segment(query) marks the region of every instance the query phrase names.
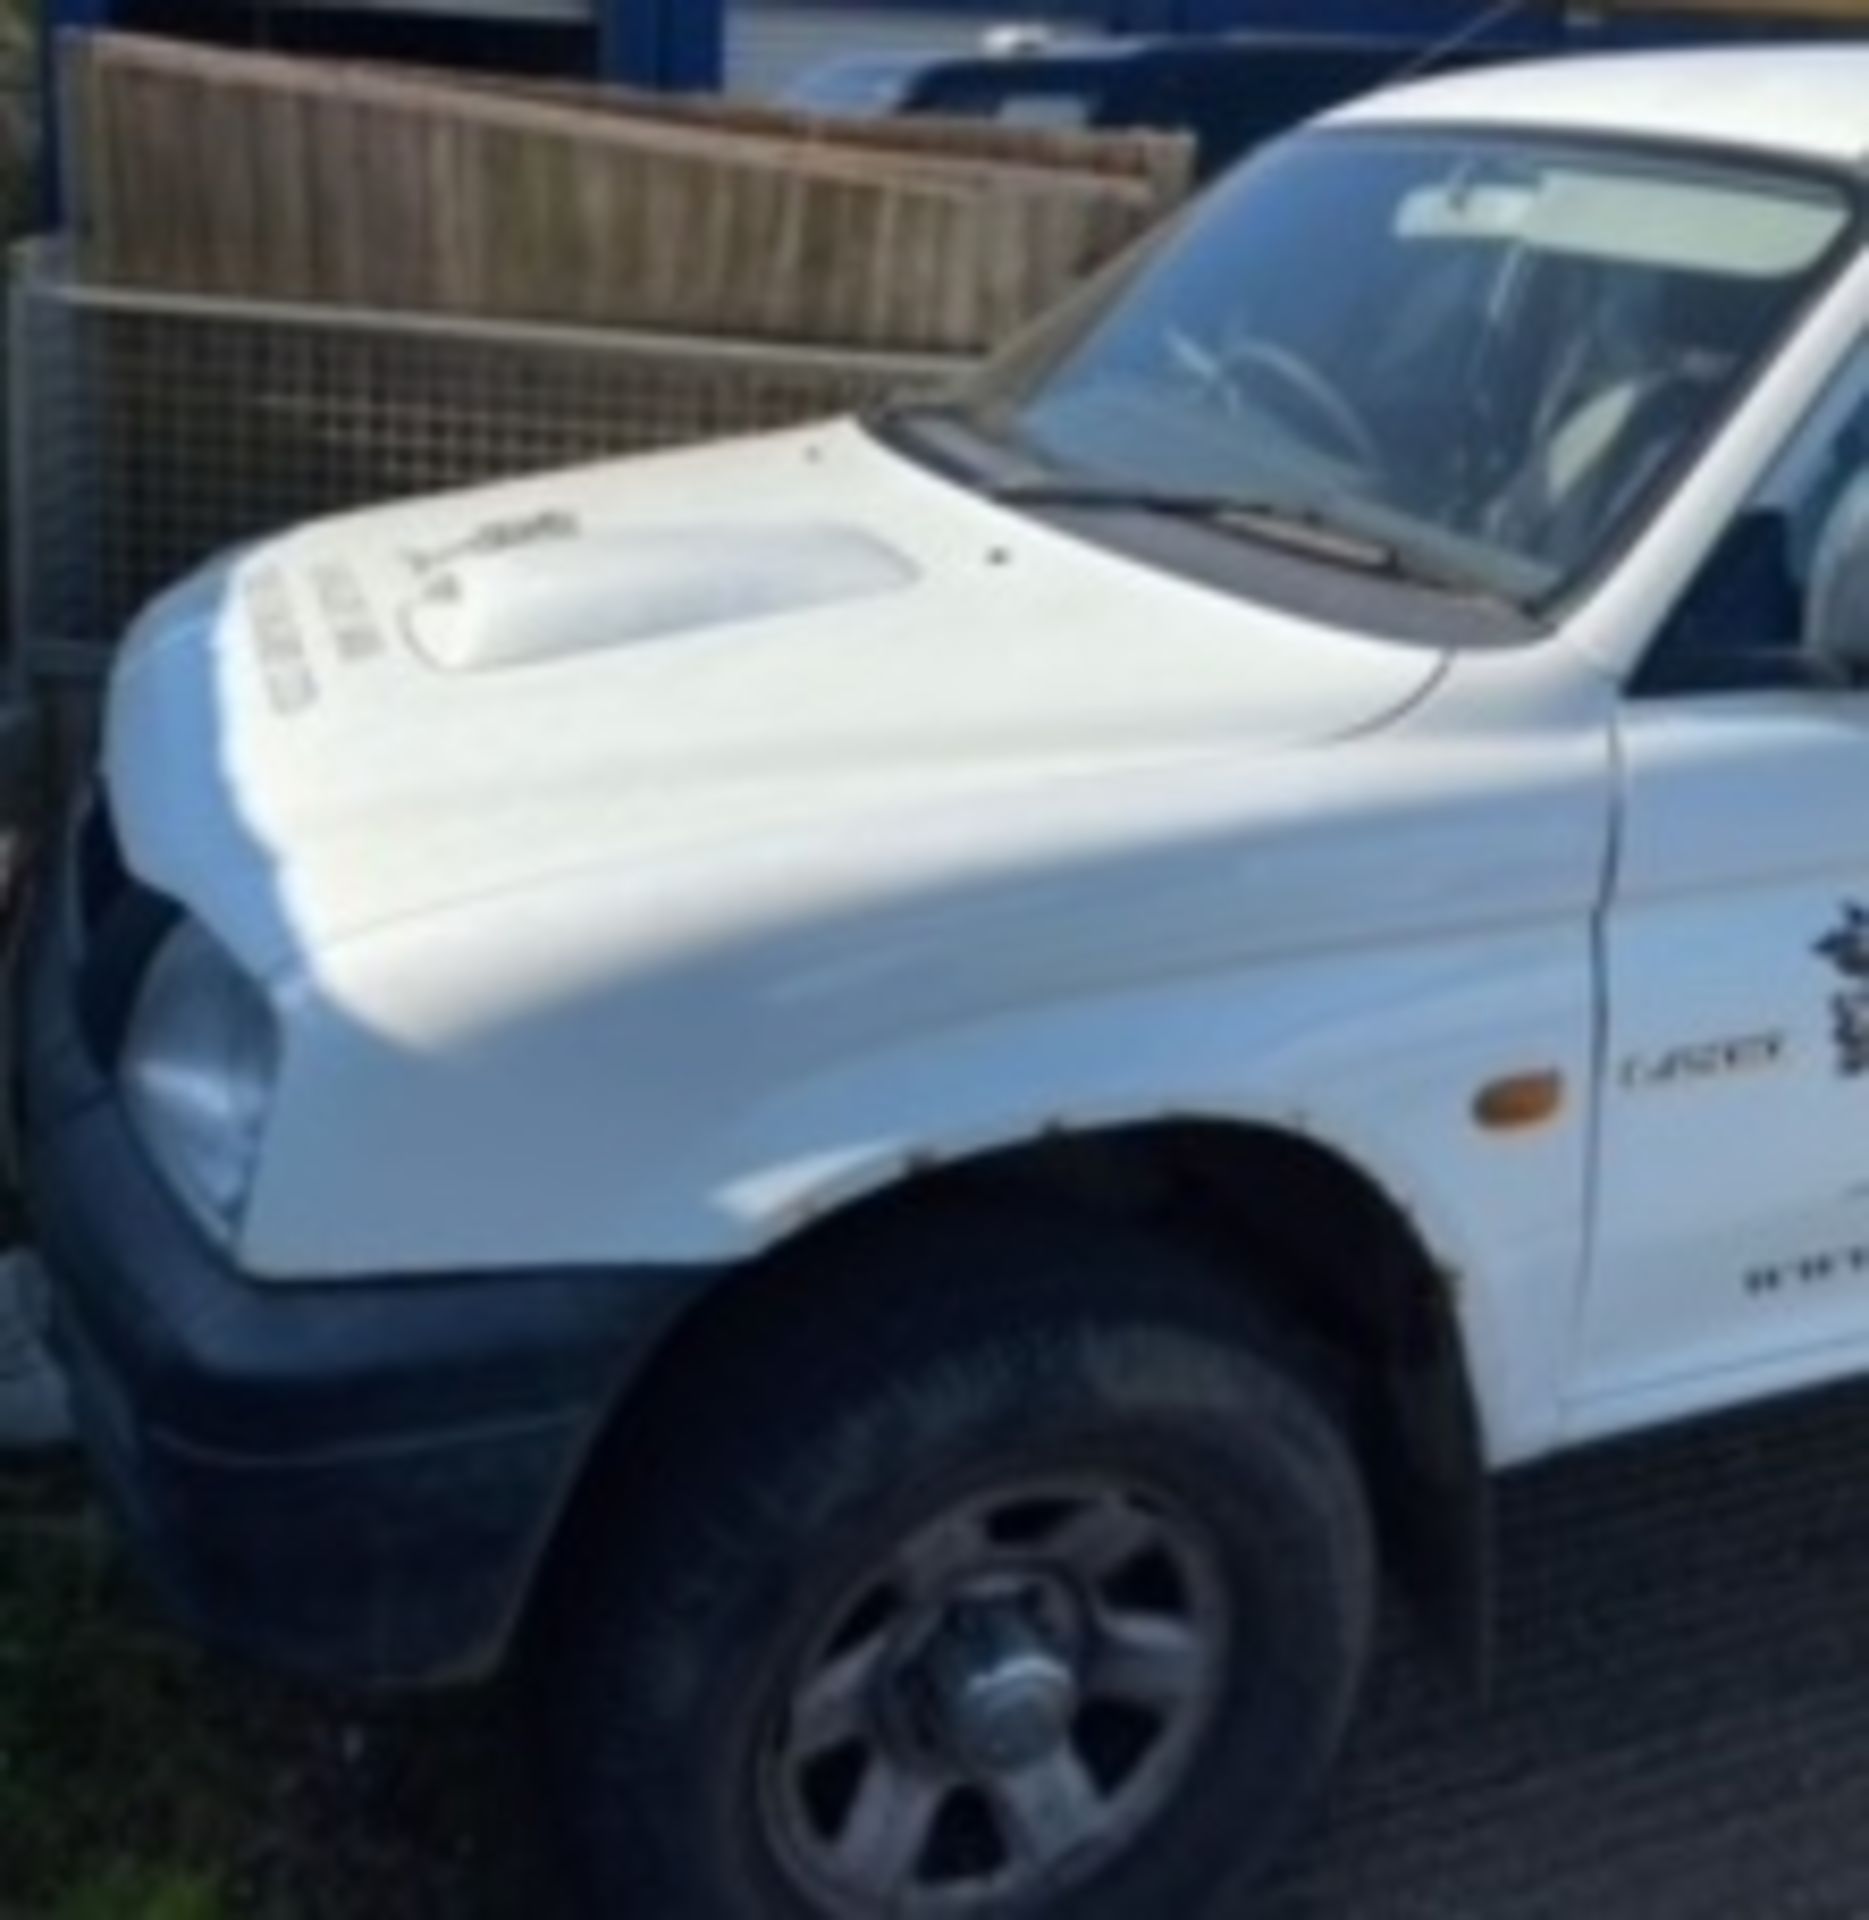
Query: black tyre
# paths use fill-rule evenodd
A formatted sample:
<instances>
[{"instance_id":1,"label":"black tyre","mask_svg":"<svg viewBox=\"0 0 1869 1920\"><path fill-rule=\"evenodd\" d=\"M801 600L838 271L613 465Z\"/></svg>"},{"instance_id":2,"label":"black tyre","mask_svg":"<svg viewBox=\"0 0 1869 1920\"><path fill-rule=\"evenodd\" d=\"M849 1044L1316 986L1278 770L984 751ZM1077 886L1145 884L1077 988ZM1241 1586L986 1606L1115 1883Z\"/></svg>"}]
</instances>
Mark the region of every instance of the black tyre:
<instances>
[{"instance_id":1,"label":"black tyre","mask_svg":"<svg viewBox=\"0 0 1869 1920\"><path fill-rule=\"evenodd\" d=\"M1357 1468L1325 1399L1229 1288L1178 1247L1103 1224L971 1208L898 1217L829 1239L744 1315L726 1319L627 1439L585 1508L550 1629L548 1706L575 1855L594 1913L629 1920L950 1920L1067 1913L1079 1920L1212 1915L1286 1838L1336 1752L1366 1657L1375 1580L1371 1530Z\"/></svg>"}]
</instances>

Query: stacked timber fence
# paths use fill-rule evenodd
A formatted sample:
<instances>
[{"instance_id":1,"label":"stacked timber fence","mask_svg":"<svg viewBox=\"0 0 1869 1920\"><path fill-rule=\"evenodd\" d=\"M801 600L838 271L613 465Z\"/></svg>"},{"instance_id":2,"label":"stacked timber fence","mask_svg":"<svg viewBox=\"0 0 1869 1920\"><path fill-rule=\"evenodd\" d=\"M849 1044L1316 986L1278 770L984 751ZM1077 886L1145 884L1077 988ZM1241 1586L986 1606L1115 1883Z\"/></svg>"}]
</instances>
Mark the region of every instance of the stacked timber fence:
<instances>
[{"instance_id":1,"label":"stacked timber fence","mask_svg":"<svg viewBox=\"0 0 1869 1920\"><path fill-rule=\"evenodd\" d=\"M1152 227L1185 194L1192 160L1185 141L927 124L844 127L730 102L678 103L595 89L445 80L423 73L281 59L118 36L89 36L65 50L73 231L23 254L14 282L16 627L34 678L93 677L139 603L209 553L292 520L400 494L824 417L949 379Z\"/></svg>"},{"instance_id":2,"label":"stacked timber fence","mask_svg":"<svg viewBox=\"0 0 1869 1920\"><path fill-rule=\"evenodd\" d=\"M1004 338L1153 224L1186 183L1172 159L1180 143L1124 136L1095 168L1070 164L1067 145L1042 136L1019 158L1017 138L994 129L985 158L967 150L975 131L846 137L777 132L780 116L748 109L646 113L611 99L472 87L356 66L331 66L109 35L81 43L71 68L82 269L90 281L121 286L898 351L974 354Z\"/></svg>"}]
</instances>

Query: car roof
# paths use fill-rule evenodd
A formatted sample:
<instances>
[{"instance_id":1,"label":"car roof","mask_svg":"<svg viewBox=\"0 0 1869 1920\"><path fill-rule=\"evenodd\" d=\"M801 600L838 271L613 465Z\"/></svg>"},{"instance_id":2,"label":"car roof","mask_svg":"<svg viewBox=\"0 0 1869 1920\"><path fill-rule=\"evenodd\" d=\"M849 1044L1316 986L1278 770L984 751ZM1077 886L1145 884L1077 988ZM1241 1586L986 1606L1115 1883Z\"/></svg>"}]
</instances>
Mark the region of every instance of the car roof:
<instances>
[{"instance_id":1,"label":"car roof","mask_svg":"<svg viewBox=\"0 0 1869 1920\"><path fill-rule=\"evenodd\" d=\"M1861 167L1869 163L1869 45L1848 40L1650 53L1626 53L1516 62L1406 84L1365 97L1327 115L1329 124L1453 124L1650 138L1689 144L1749 149L1791 158Z\"/></svg>"},{"instance_id":2,"label":"car roof","mask_svg":"<svg viewBox=\"0 0 1869 1920\"><path fill-rule=\"evenodd\" d=\"M1020 52L996 52L983 47L926 55L927 66L986 65L1015 72L1023 66L1042 67L1057 63L1085 64L1167 60L1198 61L1215 55L1293 52L1393 57L1399 71L1426 57L1431 50L1419 40L1391 35L1304 30L1250 29L1214 34L1139 35L1045 39Z\"/></svg>"}]
</instances>

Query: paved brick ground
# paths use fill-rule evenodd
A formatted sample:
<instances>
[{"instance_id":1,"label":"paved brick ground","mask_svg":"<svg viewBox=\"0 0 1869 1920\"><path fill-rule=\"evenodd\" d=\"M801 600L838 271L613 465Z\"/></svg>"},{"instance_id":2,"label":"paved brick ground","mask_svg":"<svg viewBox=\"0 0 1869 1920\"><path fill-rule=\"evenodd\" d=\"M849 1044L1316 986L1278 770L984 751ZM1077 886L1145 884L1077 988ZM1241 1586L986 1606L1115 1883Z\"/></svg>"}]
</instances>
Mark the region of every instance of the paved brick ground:
<instances>
[{"instance_id":1,"label":"paved brick ground","mask_svg":"<svg viewBox=\"0 0 1869 1920\"><path fill-rule=\"evenodd\" d=\"M1285 1876L1250 1908L1250 1920L1797 1920L1869 1917L1869 1389L1861 1388L1595 1453L1509 1481L1502 1500L1503 1628L1497 1699L1483 1707L1394 1633L1326 1818Z\"/></svg>"}]
</instances>

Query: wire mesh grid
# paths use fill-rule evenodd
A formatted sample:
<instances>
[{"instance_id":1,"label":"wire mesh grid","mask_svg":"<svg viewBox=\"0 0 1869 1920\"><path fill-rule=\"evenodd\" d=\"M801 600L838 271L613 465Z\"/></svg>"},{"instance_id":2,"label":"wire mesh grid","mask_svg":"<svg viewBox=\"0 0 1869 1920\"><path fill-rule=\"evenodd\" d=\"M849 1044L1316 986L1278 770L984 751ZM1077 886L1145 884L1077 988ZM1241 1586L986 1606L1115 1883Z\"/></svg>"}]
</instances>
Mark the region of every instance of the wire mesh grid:
<instances>
[{"instance_id":1,"label":"wire mesh grid","mask_svg":"<svg viewBox=\"0 0 1869 1920\"><path fill-rule=\"evenodd\" d=\"M98 672L115 638L149 595L212 552L303 518L386 498L823 417L952 377L954 363L908 357L784 350L719 342L108 291L80 285L60 249L36 243L16 252L12 286L11 446L16 670L30 678Z\"/></svg>"}]
</instances>

